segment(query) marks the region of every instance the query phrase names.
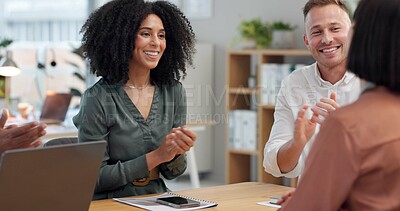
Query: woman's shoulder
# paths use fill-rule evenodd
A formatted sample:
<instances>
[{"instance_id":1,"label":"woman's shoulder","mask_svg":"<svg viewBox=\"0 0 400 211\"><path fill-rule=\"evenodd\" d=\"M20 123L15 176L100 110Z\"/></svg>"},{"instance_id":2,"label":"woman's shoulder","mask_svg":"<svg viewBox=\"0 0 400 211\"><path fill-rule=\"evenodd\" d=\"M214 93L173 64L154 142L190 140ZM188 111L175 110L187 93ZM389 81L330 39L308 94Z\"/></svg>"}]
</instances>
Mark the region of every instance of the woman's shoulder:
<instances>
[{"instance_id":1,"label":"woman's shoulder","mask_svg":"<svg viewBox=\"0 0 400 211\"><path fill-rule=\"evenodd\" d=\"M168 99L171 100L179 100L186 96L186 92L184 87L182 83L178 81L176 83L169 85L163 85L158 87L159 90L158 95L163 96L162 98Z\"/></svg>"},{"instance_id":2,"label":"woman's shoulder","mask_svg":"<svg viewBox=\"0 0 400 211\"><path fill-rule=\"evenodd\" d=\"M83 97L86 98L92 98L94 97L100 99L98 100L103 100L108 97L109 97L114 93L116 89L114 88L119 85L117 84L111 84L102 78L93 85L87 89L84 93Z\"/></svg>"},{"instance_id":3,"label":"woman's shoulder","mask_svg":"<svg viewBox=\"0 0 400 211\"><path fill-rule=\"evenodd\" d=\"M101 87L103 87L105 82L103 78L102 78L100 79L91 86L86 89L85 92L86 93L96 92L104 88Z\"/></svg>"},{"instance_id":4,"label":"woman's shoulder","mask_svg":"<svg viewBox=\"0 0 400 211\"><path fill-rule=\"evenodd\" d=\"M174 92L181 92L185 89L183 85L180 81L176 81L174 84L168 85L162 85L161 84L160 89L169 93Z\"/></svg>"},{"instance_id":5,"label":"woman's shoulder","mask_svg":"<svg viewBox=\"0 0 400 211\"><path fill-rule=\"evenodd\" d=\"M110 92L110 90L116 86L119 86L116 84L111 84L104 79L102 78L99 80L93 85L86 90L85 93L90 94L101 93Z\"/></svg>"}]
</instances>

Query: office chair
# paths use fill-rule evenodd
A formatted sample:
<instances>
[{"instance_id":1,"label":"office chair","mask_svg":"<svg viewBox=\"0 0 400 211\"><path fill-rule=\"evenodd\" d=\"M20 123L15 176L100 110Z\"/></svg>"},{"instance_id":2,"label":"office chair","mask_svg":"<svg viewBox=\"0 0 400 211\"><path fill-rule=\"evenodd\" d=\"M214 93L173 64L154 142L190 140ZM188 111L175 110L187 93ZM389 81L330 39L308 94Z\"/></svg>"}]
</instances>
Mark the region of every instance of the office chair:
<instances>
[{"instance_id":1,"label":"office chair","mask_svg":"<svg viewBox=\"0 0 400 211\"><path fill-rule=\"evenodd\" d=\"M43 145L43 147L45 147L59 145L69 144L76 143L78 142L78 138L76 137L62 137L60 138L55 138L51 140L50 140Z\"/></svg>"}]
</instances>

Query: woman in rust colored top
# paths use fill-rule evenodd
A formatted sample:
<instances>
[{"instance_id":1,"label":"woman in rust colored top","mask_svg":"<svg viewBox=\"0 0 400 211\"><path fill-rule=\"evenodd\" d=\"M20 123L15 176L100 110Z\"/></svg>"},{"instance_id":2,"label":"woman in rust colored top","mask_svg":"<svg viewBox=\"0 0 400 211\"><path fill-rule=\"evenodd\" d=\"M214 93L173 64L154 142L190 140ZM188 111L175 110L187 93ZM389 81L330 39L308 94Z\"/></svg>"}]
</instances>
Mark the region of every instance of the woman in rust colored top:
<instances>
[{"instance_id":1,"label":"woman in rust colored top","mask_svg":"<svg viewBox=\"0 0 400 211\"><path fill-rule=\"evenodd\" d=\"M304 173L296 190L288 200L288 195L284 196L282 201L287 200L281 210L400 210L400 132L399 128L400 120L400 0L361 0L354 16L353 33L348 60L348 69L367 82L359 99L354 103L334 111L324 122L307 159ZM296 121L297 132L303 132L306 128L305 106L299 113L299 117Z\"/></svg>"}]
</instances>

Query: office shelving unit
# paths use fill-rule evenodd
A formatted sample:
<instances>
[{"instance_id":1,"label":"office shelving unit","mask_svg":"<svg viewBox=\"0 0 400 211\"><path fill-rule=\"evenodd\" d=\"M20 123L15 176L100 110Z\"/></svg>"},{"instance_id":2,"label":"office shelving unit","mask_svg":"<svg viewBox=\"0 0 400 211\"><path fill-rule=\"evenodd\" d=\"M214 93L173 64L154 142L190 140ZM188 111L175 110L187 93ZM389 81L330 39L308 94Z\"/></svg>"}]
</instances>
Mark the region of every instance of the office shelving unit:
<instances>
[{"instance_id":1,"label":"office shelving unit","mask_svg":"<svg viewBox=\"0 0 400 211\"><path fill-rule=\"evenodd\" d=\"M227 53L227 82L228 86L227 91L227 113L236 109L249 109L254 108L257 112L257 143L256 150L243 150L231 148L229 142L229 126L227 126L227 142L226 140L227 151L226 156L227 160L226 183L234 183L250 181L256 176L250 172L256 172L257 181L278 184L283 182L281 178L276 178L265 172L262 166L263 158L263 150L266 142L269 137L270 130L274 121L273 112L274 114L274 105L264 105L257 103L255 107L251 105L254 101L254 94L257 102L261 102L261 76L261 65L265 63L283 63L286 57L305 57L310 58L310 53L306 50L267 50L232 50ZM254 73L256 71L256 83L254 88L249 88L249 84L248 80ZM250 164L256 160L256 170L252 169Z\"/></svg>"}]
</instances>

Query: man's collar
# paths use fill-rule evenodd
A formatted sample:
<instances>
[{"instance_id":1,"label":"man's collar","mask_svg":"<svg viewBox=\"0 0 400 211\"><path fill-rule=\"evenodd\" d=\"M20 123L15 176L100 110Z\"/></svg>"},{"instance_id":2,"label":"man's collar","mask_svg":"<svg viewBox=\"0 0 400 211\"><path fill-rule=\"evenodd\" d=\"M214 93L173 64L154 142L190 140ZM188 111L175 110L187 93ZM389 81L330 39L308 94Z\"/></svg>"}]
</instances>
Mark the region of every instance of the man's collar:
<instances>
[{"instance_id":1,"label":"man's collar","mask_svg":"<svg viewBox=\"0 0 400 211\"><path fill-rule=\"evenodd\" d=\"M315 63L314 66L314 68L316 80L319 86L324 86L322 87L336 85L341 83L348 84L355 75L352 72L346 71L344 75L339 81L334 84L331 84L330 82L323 79L319 70L318 67L317 63Z\"/></svg>"}]
</instances>

